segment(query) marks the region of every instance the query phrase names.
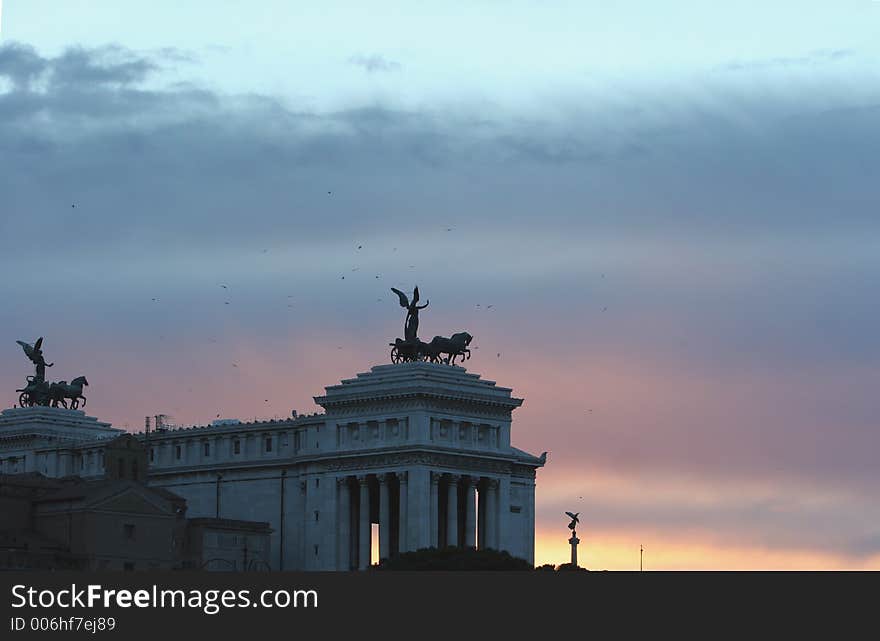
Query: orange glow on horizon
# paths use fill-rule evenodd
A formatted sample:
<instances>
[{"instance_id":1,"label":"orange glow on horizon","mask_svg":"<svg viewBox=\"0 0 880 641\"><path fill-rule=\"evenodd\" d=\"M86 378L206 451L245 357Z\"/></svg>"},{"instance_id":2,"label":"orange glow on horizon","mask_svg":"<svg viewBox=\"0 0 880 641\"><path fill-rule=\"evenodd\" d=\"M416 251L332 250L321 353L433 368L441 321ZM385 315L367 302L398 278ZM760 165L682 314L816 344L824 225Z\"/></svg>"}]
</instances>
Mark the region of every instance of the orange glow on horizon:
<instances>
[{"instance_id":1,"label":"orange glow on horizon","mask_svg":"<svg viewBox=\"0 0 880 641\"><path fill-rule=\"evenodd\" d=\"M827 554L816 550L794 549L774 549L757 547L720 545L696 538L690 540L684 537L679 539L664 538L652 534L641 540L633 533L604 533L592 536L584 532L578 532L580 543L578 549L579 566L594 570L639 571L639 546L644 545L644 570L803 570L880 570L880 554L869 559L858 560ZM570 557L570 549L565 532L538 530L536 536L535 565L568 563Z\"/></svg>"}]
</instances>

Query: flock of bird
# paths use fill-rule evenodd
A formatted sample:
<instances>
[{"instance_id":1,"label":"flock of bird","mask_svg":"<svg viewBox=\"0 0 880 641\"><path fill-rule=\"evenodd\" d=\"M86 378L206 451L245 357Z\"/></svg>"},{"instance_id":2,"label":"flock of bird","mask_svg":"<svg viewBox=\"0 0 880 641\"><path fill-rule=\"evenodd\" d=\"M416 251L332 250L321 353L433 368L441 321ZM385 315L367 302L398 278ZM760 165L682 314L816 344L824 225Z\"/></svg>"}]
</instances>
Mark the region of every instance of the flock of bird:
<instances>
[{"instance_id":1,"label":"flock of bird","mask_svg":"<svg viewBox=\"0 0 880 641\"><path fill-rule=\"evenodd\" d=\"M476 303L473 309L487 312L495 310L495 304L491 304L485 305L480 303ZM288 302L286 304L289 309L294 309L294 295L288 294L286 297ZM228 283L219 283L218 286L226 293L230 293L230 287ZM364 243L356 244L355 252L361 252L364 248ZM349 274L359 272L361 266L355 266L350 269ZM449 233L454 231L454 227L444 227L445 231ZM381 280L382 274L374 274L374 280ZM152 302L156 303L160 302L160 297L152 297ZM265 254L269 253L269 248L263 248L260 253ZM384 302L384 298L380 297L376 299L377 304ZM231 305L231 300L224 300L223 304L227 306ZM496 359L502 358L502 352L496 352ZM232 362L231 367L239 369L238 363ZM215 343L219 342L214 338L210 338L208 342ZM417 269L415 265L408 265L409 270ZM341 274L340 280L346 280L346 274ZM601 312L605 312L609 309L605 305ZM327 196L332 196L333 191L327 191ZM393 247L392 251L397 253L398 247ZM75 208L77 203L73 203L70 207ZM405 283L398 283L398 286L405 286ZM342 346L337 346L337 350L342 350ZM605 275L603 272L600 277L605 279ZM265 404L269 402L269 399L264 399ZM592 413L593 409L588 409L587 412ZM479 349L479 346L474 346L473 349Z\"/></svg>"}]
</instances>

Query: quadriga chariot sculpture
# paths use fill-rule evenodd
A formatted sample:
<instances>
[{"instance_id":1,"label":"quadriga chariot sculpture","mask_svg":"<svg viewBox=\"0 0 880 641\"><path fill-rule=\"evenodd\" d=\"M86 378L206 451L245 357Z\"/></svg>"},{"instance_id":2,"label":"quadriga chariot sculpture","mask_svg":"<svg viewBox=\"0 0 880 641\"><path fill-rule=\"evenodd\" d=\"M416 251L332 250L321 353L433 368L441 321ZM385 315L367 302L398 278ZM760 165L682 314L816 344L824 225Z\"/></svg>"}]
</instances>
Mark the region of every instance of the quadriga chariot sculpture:
<instances>
[{"instance_id":1,"label":"quadriga chariot sculpture","mask_svg":"<svg viewBox=\"0 0 880 641\"><path fill-rule=\"evenodd\" d=\"M395 288L390 288L398 295L401 307L408 309L404 329L404 339L397 338L394 343L388 343L392 347L390 356L393 363L421 361L450 364L454 366L456 358L460 357L464 360L470 359L471 353L468 347L472 340L472 336L467 332L459 332L449 337L435 336L429 344L420 340L417 335L419 321L418 312L429 305L429 301L419 307L419 289L415 286L411 302L405 293Z\"/></svg>"},{"instance_id":2,"label":"quadriga chariot sculpture","mask_svg":"<svg viewBox=\"0 0 880 641\"><path fill-rule=\"evenodd\" d=\"M89 386L85 376L80 376L74 379L69 383L62 381L50 383L45 378L45 367L52 367L55 363L46 363L42 351L43 338L39 337L33 345L20 341L16 341L23 349L26 355L35 366L35 375L26 377L26 387L15 391L20 393L19 398L20 407L49 406L56 407L61 406L68 410L68 401L70 401L69 409L79 409L80 399L85 407L86 399L82 394L84 386Z\"/></svg>"}]
</instances>

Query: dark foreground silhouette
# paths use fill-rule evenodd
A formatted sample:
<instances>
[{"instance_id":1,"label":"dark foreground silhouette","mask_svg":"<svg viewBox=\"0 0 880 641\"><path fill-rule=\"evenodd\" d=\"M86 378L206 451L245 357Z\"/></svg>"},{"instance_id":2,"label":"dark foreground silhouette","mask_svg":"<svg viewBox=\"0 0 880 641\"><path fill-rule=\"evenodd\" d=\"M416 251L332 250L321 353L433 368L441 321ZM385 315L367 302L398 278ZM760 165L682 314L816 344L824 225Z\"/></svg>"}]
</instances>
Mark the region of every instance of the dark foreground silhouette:
<instances>
[{"instance_id":1,"label":"dark foreground silhouette","mask_svg":"<svg viewBox=\"0 0 880 641\"><path fill-rule=\"evenodd\" d=\"M480 550L473 548L445 547L447 548L424 548L417 551L405 553L393 558L383 560L380 564L372 566L372 570L423 571L532 571L536 569L526 560L513 556L507 552L490 549ZM555 568L561 571L574 569L568 563ZM555 570L551 564L537 568L543 570Z\"/></svg>"}]
</instances>

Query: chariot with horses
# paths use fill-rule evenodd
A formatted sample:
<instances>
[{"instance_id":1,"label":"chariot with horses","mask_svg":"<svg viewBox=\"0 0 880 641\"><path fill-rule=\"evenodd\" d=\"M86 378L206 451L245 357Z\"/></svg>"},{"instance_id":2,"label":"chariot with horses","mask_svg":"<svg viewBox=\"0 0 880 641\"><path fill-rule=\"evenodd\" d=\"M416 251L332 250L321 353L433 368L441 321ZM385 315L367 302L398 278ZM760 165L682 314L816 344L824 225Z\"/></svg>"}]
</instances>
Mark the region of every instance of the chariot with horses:
<instances>
[{"instance_id":1,"label":"chariot with horses","mask_svg":"<svg viewBox=\"0 0 880 641\"><path fill-rule=\"evenodd\" d=\"M401 307L405 308L407 312L404 328L404 339L397 338L394 343L388 343L391 348L390 356L393 363L424 361L454 365L456 358L460 357L464 360L470 358L470 351L468 347L473 337L467 332L456 333L449 337L435 336L429 344L418 339L419 311L429 306L429 300L423 305L418 305L419 299L419 289L415 286L411 301L405 293L395 288L391 288L394 293L398 295Z\"/></svg>"},{"instance_id":2,"label":"chariot with horses","mask_svg":"<svg viewBox=\"0 0 880 641\"><path fill-rule=\"evenodd\" d=\"M84 386L89 386L85 376L80 376L74 379L70 383L63 381L49 383L45 378L46 367L52 367L53 363L46 363L42 351L42 336L33 345L29 344L23 341L16 341L23 349L25 354L35 367L35 375L27 376L25 388L15 390L19 393L19 405L23 407L46 406L78 409L80 402L85 406L86 399L82 394Z\"/></svg>"}]
</instances>

